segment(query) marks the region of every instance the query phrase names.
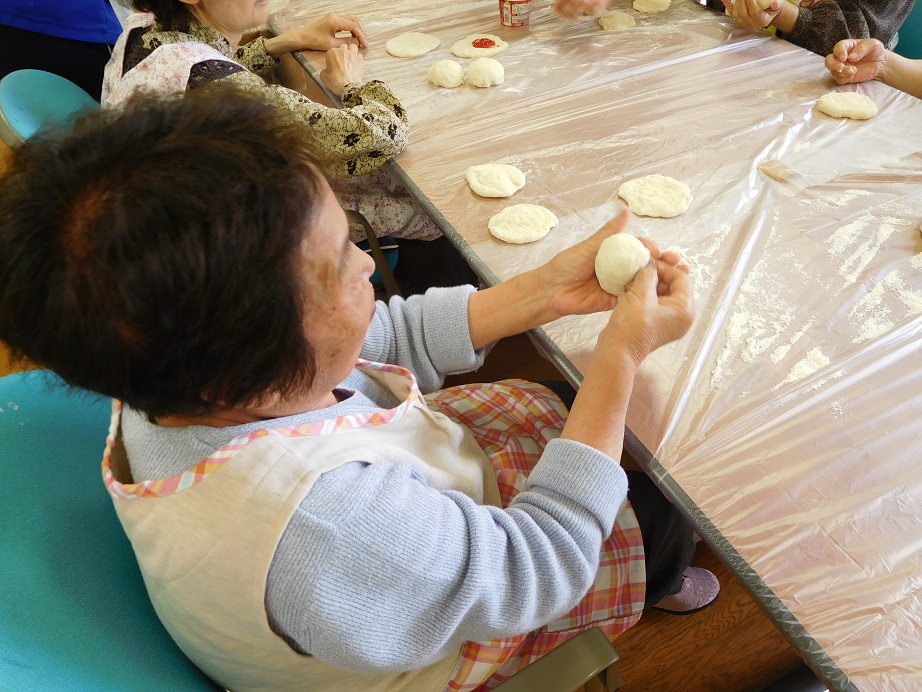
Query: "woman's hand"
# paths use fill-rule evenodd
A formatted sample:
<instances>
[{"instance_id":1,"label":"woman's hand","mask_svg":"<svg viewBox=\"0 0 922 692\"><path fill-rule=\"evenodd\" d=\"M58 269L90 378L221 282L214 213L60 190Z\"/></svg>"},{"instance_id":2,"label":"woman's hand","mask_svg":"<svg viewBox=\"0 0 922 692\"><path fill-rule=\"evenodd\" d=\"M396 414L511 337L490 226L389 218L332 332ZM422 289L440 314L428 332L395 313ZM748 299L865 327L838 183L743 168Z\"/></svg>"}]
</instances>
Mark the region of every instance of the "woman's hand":
<instances>
[{"instance_id":1,"label":"woman's hand","mask_svg":"<svg viewBox=\"0 0 922 692\"><path fill-rule=\"evenodd\" d=\"M766 28L773 23L775 19L781 12L786 0L771 0L770 4L767 0L722 0L728 14L738 25L754 30Z\"/></svg>"},{"instance_id":2,"label":"woman's hand","mask_svg":"<svg viewBox=\"0 0 922 692\"><path fill-rule=\"evenodd\" d=\"M601 13L608 6L609 0L556 0L553 7L554 12L568 18L576 18L582 16L593 16Z\"/></svg>"},{"instance_id":3,"label":"woman's hand","mask_svg":"<svg viewBox=\"0 0 922 692\"><path fill-rule=\"evenodd\" d=\"M826 66L838 84L845 84L866 82L875 78L884 70L886 62L887 52L882 43L876 39L846 39L838 42L834 47L833 53L827 56L825 60Z\"/></svg>"},{"instance_id":4,"label":"woman's hand","mask_svg":"<svg viewBox=\"0 0 922 692\"><path fill-rule=\"evenodd\" d=\"M364 73L364 60L355 44L348 44L328 50L325 57L326 61L326 68L319 73L321 79L331 91L340 97L346 85L363 81Z\"/></svg>"},{"instance_id":5,"label":"woman's hand","mask_svg":"<svg viewBox=\"0 0 922 692\"><path fill-rule=\"evenodd\" d=\"M275 37L267 39L265 43L267 52L277 59L283 54L301 50L327 50L347 45L356 45L363 48L367 48L367 35L361 22L357 17L337 14L329 14L321 19L307 26L289 30ZM350 32L350 36L339 38L335 34L346 31Z\"/></svg>"}]
</instances>

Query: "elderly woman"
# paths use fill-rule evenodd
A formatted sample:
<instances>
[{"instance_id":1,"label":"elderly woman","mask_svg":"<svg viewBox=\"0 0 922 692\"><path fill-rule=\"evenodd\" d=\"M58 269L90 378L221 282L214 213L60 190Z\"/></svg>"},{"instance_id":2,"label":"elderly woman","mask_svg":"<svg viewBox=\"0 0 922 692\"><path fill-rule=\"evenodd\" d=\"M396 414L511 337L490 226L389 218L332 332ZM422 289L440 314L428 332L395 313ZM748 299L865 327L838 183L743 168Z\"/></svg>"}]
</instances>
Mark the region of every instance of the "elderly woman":
<instances>
[{"instance_id":1,"label":"elderly woman","mask_svg":"<svg viewBox=\"0 0 922 692\"><path fill-rule=\"evenodd\" d=\"M116 397L103 467L106 484L138 559L156 611L183 650L222 686L232 689L462 690L501 679L587 626L596 625L613 637L635 622L646 604L674 612L693 612L717 598L718 586L710 573L687 567L694 545L691 530L640 473L629 478L619 466L625 414L636 370L648 352L683 335L693 319L690 279L676 257L649 245L654 258L619 301L601 290L592 268L601 240L624 227L624 216L542 266L490 289L431 289L425 296L376 304L368 280L373 263L349 241L346 220L319 168L306 157L300 129L263 101L220 91L166 102L137 98L126 109L86 116L65 140L31 141L20 149L0 186L0 336L17 352L55 370L71 383ZM489 343L558 317L614 308L570 413L542 386L517 381L436 391L445 375L477 368Z\"/></svg>"},{"instance_id":2,"label":"elderly woman","mask_svg":"<svg viewBox=\"0 0 922 692\"><path fill-rule=\"evenodd\" d=\"M377 236L430 240L441 236L441 232L403 188L381 166L405 147L408 135L407 115L393 92L381 81L363 81L364 63L358 48L367 46L366 31L357 17L331 14L306 27L291 30L272 38L260 38L240 46L243 33L265 24L270 13L268 0L134 0L133 7L142 13L129 16L106 69L102 97L103 105L121 105L138 87L160 92L187 92L215 82L228 82L262 94L301 127L310 153L330 178L342 206L359 211L368 219ZM328 87L343 100L342 110L317 104L296 91L265 82L284 54L299 50L326 50L326 68L320 75ZM336 38L347 31L350 37Z\"/></svg>"}]
</instances>

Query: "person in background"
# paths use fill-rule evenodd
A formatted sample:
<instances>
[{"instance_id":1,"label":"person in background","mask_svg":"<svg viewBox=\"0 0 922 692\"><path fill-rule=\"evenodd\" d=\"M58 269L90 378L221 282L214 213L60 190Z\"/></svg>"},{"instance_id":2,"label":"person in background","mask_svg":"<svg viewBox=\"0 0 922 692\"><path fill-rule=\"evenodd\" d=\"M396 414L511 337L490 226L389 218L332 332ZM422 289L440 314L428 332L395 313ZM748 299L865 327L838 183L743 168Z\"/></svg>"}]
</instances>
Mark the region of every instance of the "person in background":
<instances>
[{"instance_id":1,"label":"person in background","mask_svg":"<svg viewBox=\"0 0 922 692\"><path fill-rule=\"evenodd\" d=\"M912 60L886 49L880 41L875 39L845 39L837 43L832 51L826 58L825 65L839 84L860 83L875 79L922 99L922 60Z\"/></svg>"},{"instance_id":2,"label":"person in background","mask_svg":"<svg viewBox=\"0 0 922 692\"><path fill-rule=\"evenodd\" d=\"M615 638L651 606L682 615L707 607L720 593L715 575L689 565L694 549L693 531L643 473L628 476L620 466L626 412L636 374L647 353L686 334L695 313L688 269L647 241L653 258L619 299L602 291L593 270L601 241L625 227L627 212L545 264L481 292L467 286L429 290L425 295L376 303L368 280L374 265L349 239L346 218L320 170L309 158L300 126L257 95L216 88L171 98L140 94L122 109L104 109L79 119L71 135L40 135L16 150L11 169L0 182L0 337L17 353L59 373L68 383L116 397L103 475L161 620L188 656L221 685L232 690L471 690L491 679L494 684L588 626ZM446 374L476 370L492 342L569 314L611 311L570 412L548 388L520 381L439 389Z\"/></svg>"},{"instance_id":3,"label":"person in background","mask_svg":"<svg viewBox=\"0 0 922 692\"><path fill-rule=\"evenodd\" d=\"M278 107L287 119L299 125L311 153L328 176L342 206L363 213L377 236L398 239L411 245L400 261L403 266L407 258L421 256L420 265L440 269L441 286L468 282L475 276L442 235L438 227L383 165L407 145L409 130L406 112L390 88L381 81L364 79L364 59L358 48L368 47L368 37L360 19L351 15L329 14L313 23L270 38L260 37L241 46L243 34L266 23L270 5L264 0L135 0L132 7L141 12L128 17L107 68L103 89L103 105L120 106L139 88L165 93L189 92L214 83L231 83L262 95ZM300 50L326 50L326 68L319 74L328 88L342 100L343 108L332 108L314 102L297 91L266 82L283 54ZM353 231L354 242L365 238L361 231ZM412 276L414 268L411 264L403 272Z\"/></svg>"},{"instance_id":4,"label":"person in background","mask_svg":"<svg viewBox=\"0 0 922 692\"><path fill-rule=\"evenodd\" d=\"M738 25L753 29L775 27L778 36L806 49L823 56L831 53L836 42L844 38L876 38L886 45L891 43L912 8L914 0L802 0L796 3L785 0L774 0L763 10L757 0L722 0L728 14Z\"/></svg>"},{"instance_id":5,"label":"person in background","mask_svg":"<svg viewBox=\"0 0 922 692\"><path fill-rule=\"evenodd\" d=\"M107 0L4 0L0 5L0 78L14 71L24 69L38 69L56 74L76 84L98 101L101 97L103 70L110 57L112 49L122 31L118 18Z\"/></svg>"}]
</instances>

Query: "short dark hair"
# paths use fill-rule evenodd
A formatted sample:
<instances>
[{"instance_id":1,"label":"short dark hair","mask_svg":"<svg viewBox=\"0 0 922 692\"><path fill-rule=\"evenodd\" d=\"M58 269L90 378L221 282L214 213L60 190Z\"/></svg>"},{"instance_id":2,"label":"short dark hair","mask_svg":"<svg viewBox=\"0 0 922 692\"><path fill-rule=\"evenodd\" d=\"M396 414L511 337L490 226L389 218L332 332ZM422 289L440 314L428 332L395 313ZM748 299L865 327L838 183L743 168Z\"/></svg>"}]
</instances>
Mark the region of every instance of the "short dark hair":
<instances>
[{"instance_id":1,"label":"short dark hair","mask_svg":"<svg viewBox=\"0 0 922 692\"><path fill-rule=\"evenodd\" d=\"M179 0L131 0L131 6L136 10L140 12L149 12L154 14L157 23L164 27L169 28L189 17L187 5Z\"/></svg>"},{"instance_id":2,"label":"short dark hair","mask_svg":"<svg viewBox=\"0 0 922 692\"><path fill-rule=\"evenodd\" d=\"M304 331L304 286L300 277L301 245L324 197L323 175L304 152L303 132L280 111L259 98L224 86L178 96L136 95L124 110L102 110L79 119L71 134L51 133L33 138L15 152L11 167L0 181L0 340L6 341L16 358L28 358L59 373L69 383L116 397L151 416L207 412L215 407L213 400L232 407L271 394L290 395L308 388L316 373L313 352Z\"/></svg>"}]
</instances>

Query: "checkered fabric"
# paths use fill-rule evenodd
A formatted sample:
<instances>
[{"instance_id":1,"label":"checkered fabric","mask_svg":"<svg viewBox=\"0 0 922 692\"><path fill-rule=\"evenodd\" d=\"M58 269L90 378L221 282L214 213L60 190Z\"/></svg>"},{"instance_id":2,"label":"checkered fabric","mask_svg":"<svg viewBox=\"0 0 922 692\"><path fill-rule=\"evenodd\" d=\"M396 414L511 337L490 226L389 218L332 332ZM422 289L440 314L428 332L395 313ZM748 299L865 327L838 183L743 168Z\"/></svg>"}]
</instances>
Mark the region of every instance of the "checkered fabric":
<instances>
[{"instance_id":1,"label":"checkered fabric","mask_svg":"<svg viewBox=\"0 0 922 692\"><path fill-rule=\"evenodd\" d=\"M569 613L537 630L518 636L483 642L467 642L462 650L461 659L446 689L456 692L488 690L584 629L598 626L611 640L635 623L641 615L645 597L645 573L642 537L633 511L629 504L619 515L611 534L602 546L600 563L595 582L586 595ZM519 380L448 388L426 397L429 406L470 429L490 459L496 473L503 505L507 506L518 493L526 489L528 476L540 457L547 442L558 437L568 413L558 398L543 386Z\"/></svg>"}]
</instances>

